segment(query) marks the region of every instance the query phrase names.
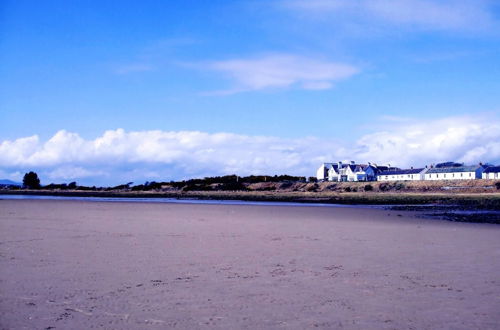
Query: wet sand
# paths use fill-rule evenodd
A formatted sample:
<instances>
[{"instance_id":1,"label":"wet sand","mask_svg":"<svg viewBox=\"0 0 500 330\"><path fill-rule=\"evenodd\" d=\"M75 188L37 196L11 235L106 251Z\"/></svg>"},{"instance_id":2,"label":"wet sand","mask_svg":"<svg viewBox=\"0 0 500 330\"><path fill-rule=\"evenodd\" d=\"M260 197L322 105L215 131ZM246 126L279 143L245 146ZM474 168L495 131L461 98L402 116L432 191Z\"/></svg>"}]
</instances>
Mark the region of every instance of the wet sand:
<instances>
[{"instance_id":1,"label":"wet sand","mask_svg":"<svg viewBox=\"0 0 500 330\"><path fill-rule=\"evenodd\" d=\"M407 212L350 208L234 205L210 205L32 200L0 200L0 328L5 329L138 329L159 328L200 329L209 328L232 329L302 329L306 328L361 329L500 329L500 225L460 223L415 218Z\"/></svg>"}]
</instances>

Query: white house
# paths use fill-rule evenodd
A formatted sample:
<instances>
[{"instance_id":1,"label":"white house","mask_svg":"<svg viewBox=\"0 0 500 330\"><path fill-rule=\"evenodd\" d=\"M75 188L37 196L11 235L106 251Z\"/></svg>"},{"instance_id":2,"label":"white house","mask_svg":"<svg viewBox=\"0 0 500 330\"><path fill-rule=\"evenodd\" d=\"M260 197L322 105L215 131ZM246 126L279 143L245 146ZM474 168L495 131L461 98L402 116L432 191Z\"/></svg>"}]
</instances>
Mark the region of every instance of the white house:
<instances>
[{"instance_id":1,"label":"white house","mask_svg":"<svg viewBox=\"0 0 500 330\"><path fill-rule=\"evenodd\" d=\"M471 180L478 179L482 178L482 174L486 168L482 165L476 165L474 166L461 166L447 167L431 168L425 173L424 178L426 180Z\"/></svg>"},{"instance_id":2,"label":"white house","mask_svg":"<svg viewBox=\"0 0 500 330\"><path fill-rule=\"evenodd\" d=\"M356 167L360 166L354 163L356 162L352 161L350 162L345 164L341 162L338 162L336 171L338 172L337 179L337 181L357 181L356 171Z\"/></svg>"},{"instance_id":3,"label":"white house","mask_svg":"<svg viewBox=\"0 0 500 330\"><path fill-rule=\"evenodd\" d=\"M488 167L483 171L482 176L483 179L500 179L500 166L491 166L489 167Z\"/></svg>"},{"instance_id":4,"label":"white house","mask_svg":"<svg viewBox=\"0 0 500 330\"><path fill-rule=\"evenodd\" d=\"M356 172L358 165L354 164L354 162L350 162L352 163L350 164L345 167L345 171L344 174L346 175L347 179L347 181L351 182L353 181L357 181L357 176Z\"/></svg>"},{"instance_id":5,"label":"white house","mask_svg":"<svg viewBox=\"0 0 500 330\"><path fill-rule=\"evenodd\" d=\"M328 171L333 164L334 163L324 163L317 169L316 176L317 180L319 181L323 181L328 179Z\"/></svg>"},{"instance_id":6,"label":"white house","mask_svg":"<svg viewBox=\"0 0 500 330\"><path fill-rule=\"evenodd\" d=\"M409 169L395 169L379 172L377 175L377 181L412 181L423 180L425 174L428 170L428 168L418 168L414 169L413 168Z\"/></svg>"},{"instance_id":7,"label":"white house","mask_svg":"<svg viewBox=\"0 0 500 330\"><path fill-rule=\"evenodd\" d=\"M374 164L368 163L368 165L356 164L353 160L348 163L344 163L340 161L336 163L327 163L323 164L328 170L327 181L375 181L377 173L383 170L394 169L387 166L383 166L379 167ZM323 172L322 167L318 171L320 177ZM326 181L326 176L325 179L321 179Z\"/></svg>"},{"instance_id":8,"label":"white house","mask_svg":"<svg viewBox=\"0 0 500 330\"><path fill-rule=\"evenodd\" d=\"M349 163L351 164L346 164L340 161L336 163L323 163L317 171L316 177L320 180L325 181L323 180L334 181L354 181L353 176L354 176L353 172L356 166L353 161ZM347 173L347 169L351 166L352 167L351 172ZM350 180L348 180L348 173L349 175Z\"/></svg>"},{"instance_id":9,"label":"white house","mask_svg":"<svg viewBox=\"0 0 500 330\"><path fill-rule=\"evenodd\" d=\"M339 181L339 165L338 163L336 164L331 164L329 169L328 172L328 181Z\"/></svg>"}]
</instances>

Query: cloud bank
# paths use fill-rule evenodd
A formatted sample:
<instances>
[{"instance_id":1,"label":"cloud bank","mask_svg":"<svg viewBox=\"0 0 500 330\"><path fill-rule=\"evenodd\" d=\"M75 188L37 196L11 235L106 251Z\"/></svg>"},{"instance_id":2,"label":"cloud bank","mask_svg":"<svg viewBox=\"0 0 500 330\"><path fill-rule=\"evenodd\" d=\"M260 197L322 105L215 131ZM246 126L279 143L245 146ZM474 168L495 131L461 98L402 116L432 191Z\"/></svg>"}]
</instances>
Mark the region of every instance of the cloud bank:
<instances>
[{"instance_id":1,"label":"cloud bank","mask_svg":"<svg viewBox=\"0 0 500 330\"><path fill-rule=\"evenodd\" d=\"M352 159L361 162L371 161L383 164L389 163L400 167L425 165L434 162L451 160L472 163L483 161L500 163L500 121L496 119L490 120L480 120L468 117L441 118L432 122L410 120L406 121L399 120L378 131L350 141L339 141L313 137L291 139L268 136L253 136L225 133L209 133L194 131L150 131L128 132L121 129L107 131L93 140L82 139L78 134L62 130L46 141L41 141L37 135L0 142L0 177L20 180L25 171L37 170L44 183L75 180L87 184L116 184L131 181L138 183L144 182L230 174L248 175L253 174L289 174L311 176L321 162Z\"/></svg>"}]
</instances>

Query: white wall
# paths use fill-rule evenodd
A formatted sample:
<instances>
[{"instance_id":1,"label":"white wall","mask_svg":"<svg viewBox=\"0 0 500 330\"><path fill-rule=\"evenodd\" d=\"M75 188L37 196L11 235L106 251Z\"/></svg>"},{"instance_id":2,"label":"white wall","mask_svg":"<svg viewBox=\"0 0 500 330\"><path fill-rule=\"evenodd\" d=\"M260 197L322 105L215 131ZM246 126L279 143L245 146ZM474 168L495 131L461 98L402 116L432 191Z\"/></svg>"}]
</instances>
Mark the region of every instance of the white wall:
<instances>
[{"instance_id":1,"label":"white wall","mask_svg":"<svg viewBox=\"0 0 500 330\"><path fill-rule=\"evenodd\" d=\"M387 175L389 176L383 175L377 175L377 181L416 181L423 180L422 175L418 173L416 174L407 174Z\"/></svg>"},{"instance_id":2,"label":"white wall","mask_svg":"<svg viewBox=\"0 0 500 330\"><path fill-rule=\"evenodd\" d=\"M335 171L329 170L328 173L328 181L338 181L339 175Z\"/></svg>"},{"instance_id":3,"label":"white wall","mask_svg":"<svg viewBox=\"0 0 500 330\"><path fill-rule=\"evenodd\" d=\"M483 179L500 179L500 173L483 173L482 176Z\"/></svg>"},{"instance_id":4,"label":"white wall","mask_svg":"<svg viewBox=\"0 0 500 330\"><path fill-rule=\"evenodd\" d=\"M454 173L426 173L425 176L425 180L471 180L476 179L476 173L474 172L458 172Z\"/></svg>"},{"instance_id":5,"label":"white wall","mask_svg":"<svg viewBox=\"0 0 500 330\"><path fill-rule=\"evenodd\" d=\"M318 168L318 169L316 173L316 178L319 180L324 180L325 178L325 168L324 164L322 165Z\"/></svg>"}]
</instances>

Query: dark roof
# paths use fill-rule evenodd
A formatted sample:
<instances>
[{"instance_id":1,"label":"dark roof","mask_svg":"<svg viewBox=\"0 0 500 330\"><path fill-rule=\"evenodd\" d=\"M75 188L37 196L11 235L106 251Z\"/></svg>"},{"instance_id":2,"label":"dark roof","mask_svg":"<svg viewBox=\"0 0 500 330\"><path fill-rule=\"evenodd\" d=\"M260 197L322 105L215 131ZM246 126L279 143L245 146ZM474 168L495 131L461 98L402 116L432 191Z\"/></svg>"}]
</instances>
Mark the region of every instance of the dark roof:
<instances>
[{"instance_id":1,"label":"dark roof","mask_svg":"<svg viewBox=\"0 0 500 330\"><path fill-rule=\"evenodd\" d=\"M400 168L389 166L376 166L377 171L381 171L396 170L401 170Z\"/></svg>"},{"instance_id":2,"label":"dark roof","mask_svg":"<svg viewBox=\"0 0 500 330\"><path fill-rule=\"evenodd\" d=\"M418 168L416 169L400 169L383 171L378 173L378 175L393 175L412 174L419 174L425 168Z\"/></svg>"},{"instance_id":3,"label":"dark roof","mask_svg":"<svg viewBox=\"0 0 500 330\"><path fill-rule=\"evenodd\" d=\"M363 164L359 164L357 165L356 166L356 167L354 171L356 172L365 171L368 167L368 166Z\"/></svg>"},{"instance_id":4,"label":"dark roof","mask_svg":"<svg viewBox=\"0 0 500 330\"><path fill-rule=\"evenodd\" d=\"M491 166L487 168L486 169L483 173L491 173L500 172L500 166Z\"/></svg>"},{"instance_id":5,"label":"dark roof","mask_svg":"<svg viewBox=\"0 0 500 330\"><path fill-rule=\"evenodd\" d=\"M357 165L355 164L348 164L347 167L348 167L352 170L351 171L355 172Z\"/></svg>"},{"instance_id":6,"label":"dark roof","mask_svg":"<svg viewBox=\"0 0 500 330\"><path fill-rule=\"evenodd\" d=\"M332 167L333 167L336 172L338 169L338 164L333 163L329 163L329 168Z\"/></svg>"},{"instance_id":7,"label":"dark roof","mask_svg":"<svg viewBox=\"0 0 500 330\"><path fill-rule=\"evenodd\" d=\"M433 168L429 169L428 174L437 173L447 173L466 172L474 172L478 169L482 167L481 166L475 165L473 166L467 166L453 167Z\"/></svg>"},{"instance_id":8,"label":"dark roof","mask_svg":"<svg viewBox=\"0 0 500 330\"><path fill-rule=\"evenodd\" d=\"M463 163L459 163L448 161L450 162L445 162L436 164L435 166L436 168L453 167L459 167L463 166Z\"/></svg>"}]
</instances>

